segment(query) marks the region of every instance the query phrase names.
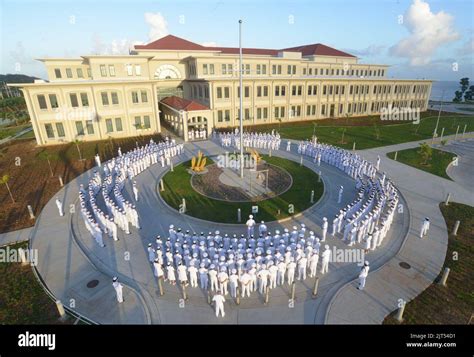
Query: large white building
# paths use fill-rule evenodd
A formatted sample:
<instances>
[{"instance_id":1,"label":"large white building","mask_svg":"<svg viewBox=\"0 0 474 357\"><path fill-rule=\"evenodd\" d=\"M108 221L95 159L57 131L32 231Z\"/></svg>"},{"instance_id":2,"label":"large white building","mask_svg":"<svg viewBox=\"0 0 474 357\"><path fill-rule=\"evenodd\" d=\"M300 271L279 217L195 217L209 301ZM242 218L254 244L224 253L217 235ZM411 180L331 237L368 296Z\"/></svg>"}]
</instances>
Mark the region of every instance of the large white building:
<instances>
[{"instance_id":1,"label":"large white building","mask_svg":"<svg viewBox=\"0 0 474 357\"><path fill-rule=\"evenodd\" d=\"M13 84L23 90L38 145L47 145L68 142L76 139L91 140L151 134L161 132L161 124L168 125L186 140L190 129L205 129L208 133L214 128L239 126L239 48L207 47L170 35L145 45L137 45L129 55L110 56L94 55L71 59L59 58L42 58L47 70L49 81L38 81L32 84ZM361 64L356 57L319 43L283 49L243 48L243 125L253 125L337 117L373 115L390 106L426 110L432 84L429 80L395 79L387 77L388 66L379 64Z\"/></svg>"}]
</instances>

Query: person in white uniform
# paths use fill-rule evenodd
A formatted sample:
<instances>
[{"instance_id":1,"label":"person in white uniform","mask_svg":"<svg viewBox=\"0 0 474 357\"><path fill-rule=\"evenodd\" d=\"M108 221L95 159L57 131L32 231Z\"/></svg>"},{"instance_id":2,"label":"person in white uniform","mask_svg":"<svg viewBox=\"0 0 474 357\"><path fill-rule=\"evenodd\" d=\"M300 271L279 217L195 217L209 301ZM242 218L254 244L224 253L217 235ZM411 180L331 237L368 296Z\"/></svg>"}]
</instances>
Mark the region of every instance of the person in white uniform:
<instances>
[{"instance_id":1,"label":"person in white uniform","mask_svg":"<svg viewBox=\"0 0 474 357\"><path fill-rule=\"evenodd\" d=\"M427 236L428 231L430 227L430 221L428 217L427 217L422 221L420 233L420 238L423 238L426 234Z\"/></svg>"},{"instance_id":2,"label":"person in white uniform","mask_svg":"<svg viewBox=\"0 0 474 357\"><path fill-rule=\"evenodd\" d=\"M56 198L56 200L55 200L57 208L58 208L59 214L61 217L64 216L64 210L63 212L62 202L58 199L60 198Z\"/></svg>"},{"instance_id":3,"label":"person in white uniform","mask_svg":"<svg viewBox=\"0 0 474 357\"><path fill-rule=\"evenodd\" d=\"M329 247L329 245L325 245L325 249L322 254L322 261L321 270L321 274L324 274L328 272L328 268L329 262L331 258L332 253Z\"/></svg>"},{"instance_id":4,"label":"person in white uniform","mask_svg":"<svg viewBox=\"0 0 474 357\"><path fill-rule=\"evenodd\" d=\"M359 290L363 290L365 286L367 276L370 268L369 267L369 262L367 261L365 261L364 266L363 266L359 275L359 284L358 288Z\"/></svg>"},{"instance_id":5,"label":"person in white uniform","mask_svg":"<svg viewBox=\"0 0 474 357\"><path fill-rule=\"evenodd\" d=\"M216 317L218 317L220 313L223 318L225 316L224 307L225 298L224 297L220 291L217 291L217 292L212 299L213 303L214 301L215 307Z\"/></svg>"},{"instance_id":6,"label":"person in white uniform","mask_svg":"<svg viewBox=\"0 0 474 357\"><path fill-rule=\"evenodd\" d=\"M122 284L118 282L118 278L117 277L113 277L113 286L116 292L117 300L120 304L121 303L124 301L123 298L123 286Z\"/></svg>"}]
</instances>

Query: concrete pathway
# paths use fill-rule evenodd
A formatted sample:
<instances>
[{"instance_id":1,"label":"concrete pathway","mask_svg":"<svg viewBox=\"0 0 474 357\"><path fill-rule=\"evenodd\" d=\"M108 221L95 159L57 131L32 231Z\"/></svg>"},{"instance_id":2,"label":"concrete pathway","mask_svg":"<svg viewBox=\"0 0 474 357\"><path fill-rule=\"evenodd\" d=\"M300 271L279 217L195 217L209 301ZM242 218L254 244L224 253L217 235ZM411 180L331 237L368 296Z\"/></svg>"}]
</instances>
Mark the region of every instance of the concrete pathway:
<instances>
[{"instance_id":1,"label":"concrete pathway","mask_svg":"<svg viewBox=\"0 0 474 357\"><path fill-rule=\"evenodd\" d=\"M376 161L378 154L381 158L381 169L391 178L406 200L407 204L405 208L410 214L410 224L408 234L404 243L395 257L378 269L370 271L365 291L356 290L356 281L350 282L335 294L328 308L325 322L331 324L380 324L388 313L398 308L399 300L410 301L430 285L440 272L446 255L448 239L447 227L439 208L439 203L444 201L450 192L452 201L474 206L474 192L472 188L472 167L463 172L460 166L457 170L461 180L453 182L389 159L386 153L416 147L424 141L420 141L360 151L359 153L370 161ZM461 147L466 161L472 162L472 138L462 142L451 143L452 147ZM423 217L429 217L432 223L427 238L418 238ZM411 266L408 270L399 265L404 262Z\"/></svg>"},{"instance_id":2,"label":"concrete pathway","mask_svg":"<svg viewBox=\"0 0 474 357\"><path fill-rule=\"evenodd\" d=\"M28 241L32 232L34 227L31 227L27 228L0 234L0 246L2 246L16 243L26 241Z\"/></svg>"},{"instance_id":3,"label":"concrete pathway","mask_svg":"<svg viewBox=\"0 0 474 357\"><path fill-rule=\"evenodd\" d=\"M328 274L322 277L319 283L318 298L313 300L310 293L315 279L308 279L296 285L296 304L289 302L290 293L288 286L271 290L270 298L271 303L266 307L260 295L254 292L251 297L243 300L238 308L230 298L226 301L226 319L216 319L207 301L205 293L199 289L187 288L189 300L182 305L180 289L165 283L165 296L159 297L157 283L147 259L146 247L149 242L153 242L157 234L166 235L170 223L191 231L204 232L218 230L228 233L245 233L243 225L216 224L180 214L165 204L157 193L158 180L168 169L155 165L137 177L140 194L140 199L137 204L141 217L142 229L127 236L119 234L120 241L116 242L106 239L106 248L100 249L87 232L80 216L76 213L71 213L70 207L77 211L77 195L79 184L87 181L91 172L85 173L64 187L58 194L67 207L65 217L59 217L53 201L48 203L38 220L32 246L39 250L38 270L51 291L63 301L80 300L81 304L76 304L75 310L99 323L255 323L259 324L266 323L323 323L326 309L332 295L347 282L355 278L359 270L357 263L331 263ZM305 159L304 164L315 171L321 170L325 188L324 194L318 203L294 219L283 223L271 222L266 225L272 231L304 222L308 228L319 234L323 215L332 218L338 209L337 196L339 184L346 187L341 205L348 204L355 197L354 181L333 167L323 164L319 167ZM402 244L408 225L408 214L396 215L393 229L380 248L369 255L375 267L390 259ZM186 153L174 163L187 160L200 150L208 157L222 152L222 148L209 141L186 143ZM114 311L117 305L113 300L114 294L110 280L116 274L125 286L125 293L131 295L122 306L122 315L118 316ZM276 155L299 162L299 156L294 152L279 151ZM339 239L330 238L327 243L339 249L348 247ZM86 284L94 280L100 280L96 288L88 288ZM131 188L127 184L124 194L131 200ZM86 303L89 294L95 294L94 304Z\"/></svg>"}]
</instances>

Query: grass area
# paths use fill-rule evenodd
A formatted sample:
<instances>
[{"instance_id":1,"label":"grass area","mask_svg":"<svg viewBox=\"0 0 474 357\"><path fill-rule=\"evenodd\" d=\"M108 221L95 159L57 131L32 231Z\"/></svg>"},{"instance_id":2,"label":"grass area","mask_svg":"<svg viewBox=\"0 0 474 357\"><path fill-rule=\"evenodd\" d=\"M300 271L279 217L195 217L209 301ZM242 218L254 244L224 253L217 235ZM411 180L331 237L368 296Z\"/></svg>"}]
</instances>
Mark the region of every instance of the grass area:
<instances>
[{"instance_id":1,"label":"grass area","mask_svg":"<svg viewBox=\"0 0 474 357\"><path fill-rule=\"evenodd\" d=\"M70 318L64 322L59 322L59 315L55 303L48 297L40 284L35 277L30 265L21 266L21 263L11 262L0 262L0 302L0 324L70 324L74 321ZM27 249L27 242L9 245L10 252L19 248ZM0 250L7 250L3 246Z\"/></svg>"},{"instance_id":2,"label":"grass area","mask_svg":"<svg viewBox=\"0 0 474 357\"><path fill-rule=\"evenodd\" d=\"M446 170L448 166L453 160L456 156L455 154L448 152L432 148L432 156L430 160L428 160L427 164L424 164L423 160L419 152L419 147L398 151L397 157L397 161L416 168L430 173L450 180L452 179L447 175ZM391 152L386 154L390 159L394 159L395 155L395 152Z\"/></svg>"},{"instance_id":3,"label":"grass area","mask_svg":"<svg viewBox=\"0 0 474 357\"><path fill-rule=\"evenodd\" d=\"M474 207L457 203L450 203L448 207L441 203L440 207L450 233L453 229L456 219L461 221L457 236L449 235L447 255L441 273L432 285L414 299L406 304L403 324L467 324L474 311L474 280L473 276L474 266ZM446 266L450 268L450 272L447 282L447 287L442 286L438 283ZM398 324L394 317L395 312L385 318L384 324Z\"/></svg>"},{"instance_id":4,"label":"grass area","mask_svg":"<svg viewBox=\"0 0 474 357\"><path fill-rule=\"evenodd\" d=\"M169 205L177 209L182 202L182 198L186 199L187 215L216 222L229 223L237 223L237 209L240 208L242 213L242 221L246 219L251 212L252 205L259 205L259 213L253 216L258 220L271 221L288 217L304 210L311 206L310 199L311 191L315 190L315 202L322 196L324 188L322 182L318 182L318 175L308 168L292 161L276 157L262 156L266 162L280 167L288 171L294 180L290 189L279 196L256 203L248 202L228 202L217 200L201 195L192 188L190 181L190 174L186 171L190 166L190 161L184 163L175 167L173 172L169 172L163 177L165 191L160 194ZM290 204L294 205L294 213L287 212Z\"/></svg>"},{"instance_id":5,"label":"grass area","mask_svg":"<svg viewBox=\"0 0 474 357\"><path fill-rule=\"evenodd\" d=\"M246 131L254 131L267 132L275 129L285 138L297 140L305 140L311 138L314 132L320 141L351 150L355 141L357 149L365 149L427 139L432 137L436 124L438 112L429 111L422 114L419 124L403 122L384 121L378 116L355 118L326 119L291 123L271 124L246 127ZM458 115L443 113L439 122L438 136L443 128L445 128L444 135L455 134L458 126L461 134L467 124L466 132L474 131L474 115Z\"/></svg>"},{"instance_id":6,"label":"grass area","mask_svg":"<svg viewBox=\"0 0 474 357\"><path fill-rule=\"evenodd\" d=\"M35 221L30 219L26 205L31 205L37 217L46 203L60 190L59 175L66 184L82 173L95 166L94 155L99 153L103 162L117 155L117 150L120 145L123 152L133 149L138 141L140 146L149 141L152 136L147 137L138 137L81 143L79 147L83 160L79 160L79 154L76 145L72 143L47 147L37 147L35 140L16 140L0 147L0 176L9 175L8 184L11 190L15 202L12 202L5 185L1 183L0 188L0 233L33 226ZM51 170L47 161L42 152L48 152ZM157 141L162 140L160 135L154 135L153 139Z\"/></svg>"},{"instance_id":7,"label":"grass area","mask_svg":"<svg viewBox=\"0 0 474 357\"><path fill-rule=\"evenodd\" d=\"M10 136L13 136L30 126L32 126L29 124L22 124L24 125L12 126L4 127L0 127L0 140ZM34 137L34 136L35 135L31 136Z\"/></svg>"},{"instance_id":8,"label":"grass area","mask_svg":"<svg viewBox=\"0 0 474 357\"><path fill-rule=\"evenodd\" d=\"M30 131L29 131L17 137L15 140L33 139L35 138L34 131L32 130Z\"/></svg>"}]
</instances>

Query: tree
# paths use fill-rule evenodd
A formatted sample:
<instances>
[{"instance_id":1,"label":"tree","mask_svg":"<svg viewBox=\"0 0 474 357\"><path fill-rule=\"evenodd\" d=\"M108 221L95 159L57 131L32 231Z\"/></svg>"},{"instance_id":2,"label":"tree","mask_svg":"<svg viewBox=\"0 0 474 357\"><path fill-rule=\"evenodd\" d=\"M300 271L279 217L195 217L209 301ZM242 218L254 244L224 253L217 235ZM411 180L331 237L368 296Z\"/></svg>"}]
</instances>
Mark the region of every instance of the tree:
<instances>
[{"instance_id":1,"label":"tree","mask_svg":"<svg viewBox=\"0 0 474 357\"><path fill-rule=\"evenodd\" d=\"M79 160L81 161L83 160L81 151L79 146L81 143L82 142L78 139L76 139L72 142L76 145L77 150L79 154Z\"/></svg>"},{"instance_id":2,"label":"tree","mask_svg":"<svg viewBox=\"0 0 474 357\"><path fill-rule=\"evenodd\" d=\"M432 154L432 149L430 145L425 142L421 143L420 144L420 149L418 152L422 158L423 160L423 164L426 165L427 165L428 161L431 160Z\"/></svg>"},{"instance_id":3,"label":"tree","mask_svg":"<svg viewBox=\"0 0 474 357\"><path fill-rule=\"evenodd\" d=\"M15 201L13 197L12 193L8 184L9 180L10 180L10 176L7 174L6 174L2 176L0 182L1 184L5 184L9 193L11 199L14 204L15 202Z\"/></svg>"},{"instance_id":4,"label":"tree","mask_svg":"<svg viewBox=\"0 0 474 357\"><path fill-rule=\"evenodd\" d=\"M474 85L471 85L468 90L464 93L464 99L466 102L471 101L473 100L474 96Z\"/></svg>"},{"instance_id":5,"label":"tree","mask_svg":"<svg viewBox=\"0 0 474 357\"><path fill-rule=\"evenodd\" d=\"M462 101L462 97L463 93L460 91L456 91L455 94L455 98L453 98L453 102L454 102L458 103Z\"/></svg>"},{"instance_id":6,"label":"tree","mask_svg":"<svg viewBox=\"0 0 474 357\"><path fill-rule=\"evenodd\" d=\"M54 176L51 164L51 161L55 161L57 160L57 156L58 155L49 153L47 150L44 150L38 154L38 158L42 160L46 160L48 163L51 175L51 177Z\"/></svg>"}]
</instances>

